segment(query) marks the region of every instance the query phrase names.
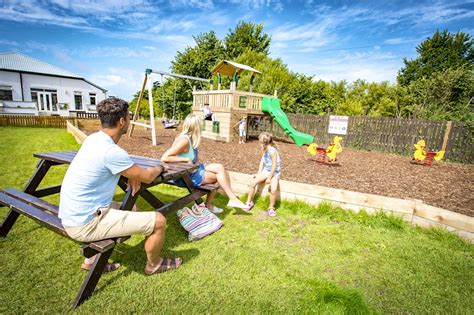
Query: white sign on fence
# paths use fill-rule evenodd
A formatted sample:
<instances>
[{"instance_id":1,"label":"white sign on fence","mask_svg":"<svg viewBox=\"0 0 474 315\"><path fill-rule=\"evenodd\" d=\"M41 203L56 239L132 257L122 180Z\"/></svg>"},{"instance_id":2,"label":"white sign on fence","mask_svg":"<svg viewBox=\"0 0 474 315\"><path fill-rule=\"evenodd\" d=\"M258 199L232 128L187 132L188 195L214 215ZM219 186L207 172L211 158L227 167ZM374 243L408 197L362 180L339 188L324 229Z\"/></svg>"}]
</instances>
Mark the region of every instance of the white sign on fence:
<instances>
[{"instance_id":1,"label":"white sign on fence","mask_svg":"<svg viewBox=\"0 0 474 315\"><path fill-rule=\"evenodd\" d=\"M335 116L331 115L329 121L328 133L331 134L337 134L346 135L347 133L348 123L349 117L347 116Z\"/></svg>"}]
</instances>

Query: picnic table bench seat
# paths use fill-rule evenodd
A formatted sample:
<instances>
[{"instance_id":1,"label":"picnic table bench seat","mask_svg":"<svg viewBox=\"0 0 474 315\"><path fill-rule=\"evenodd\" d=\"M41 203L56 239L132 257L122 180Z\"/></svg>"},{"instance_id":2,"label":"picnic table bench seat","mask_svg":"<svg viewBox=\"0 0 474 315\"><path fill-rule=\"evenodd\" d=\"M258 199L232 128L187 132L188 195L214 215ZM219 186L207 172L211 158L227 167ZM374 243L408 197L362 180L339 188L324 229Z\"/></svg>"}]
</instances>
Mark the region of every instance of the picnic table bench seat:
<instances>
[{"instance_id":1,"label":"picnic table bench seat","mask_svg":"<svg viewBox=\"0 0 474 315\"><path fill-rule=\"evenodd\" d=\"M69 237L61 223L61 221L58 217L58 206L45 201L26 193L15 189L9 188L0 192L0 204L7 207L18 214L22 214L32 219L41 225L69 239L74 240ZM96 241L88 243L81 243L81 254L86 257L89 258L97 254L98 256L87 276L72 306L76 307L91 295L95 287L116 244L128 238L128 237L116 239L108 239ZM3 222L0 228L0 237L5 237L9 230L8 222Z\"/></svg>"}]
</instances>

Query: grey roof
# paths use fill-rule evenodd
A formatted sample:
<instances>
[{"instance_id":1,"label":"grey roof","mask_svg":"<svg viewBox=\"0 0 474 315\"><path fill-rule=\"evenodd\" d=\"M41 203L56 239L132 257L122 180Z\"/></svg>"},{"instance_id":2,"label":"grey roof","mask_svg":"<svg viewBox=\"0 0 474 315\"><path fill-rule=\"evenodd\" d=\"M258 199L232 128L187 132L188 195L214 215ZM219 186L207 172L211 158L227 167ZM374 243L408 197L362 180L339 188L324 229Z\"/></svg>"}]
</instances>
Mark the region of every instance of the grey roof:
<instances>
[{"instance_id":1,"label":"grey roof","mask_svg":"<svg viewBox=\"0 0 474 315\"><path fill-rule=\"evenodd\" d=\"M81 79L98 88L106 92L107 90L87 80L80 76L66 70L36 59L23 54L18 52L9 52L7 53L0 53L0 70L9 70L13 71L26 72L50 75L57 76L74 78Z\"/></svg>"},{"instance_id":2,"label":"grey roof","mask_svg":"<svg viewBox=\"0 0 474 315\"><path fill-rule=\"evenodd\" d=\"M18 52L12 52L8 53L0 53L0 69L27 72L46 74L58 76L62 76L76 78L82 78L82 77L68 71L52 65L33 58Z\"/></svg>"}]
</instances>

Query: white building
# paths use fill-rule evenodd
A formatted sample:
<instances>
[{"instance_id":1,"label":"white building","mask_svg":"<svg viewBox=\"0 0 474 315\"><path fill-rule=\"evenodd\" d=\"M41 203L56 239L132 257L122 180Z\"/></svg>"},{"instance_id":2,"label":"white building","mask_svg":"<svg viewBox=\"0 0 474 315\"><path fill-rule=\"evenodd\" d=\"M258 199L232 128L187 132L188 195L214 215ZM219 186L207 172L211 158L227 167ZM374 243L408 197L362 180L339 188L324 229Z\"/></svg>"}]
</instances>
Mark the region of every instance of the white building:
<instances>
[{"instance_id":1,"label":"white building","mask_svg":"<svg viewBox=\"0 0 474 315\"><path fill-rule=\"evenodd\" d=\"M60 68L38 60L17 52L0 53L0 114L58 115L67 116L78 111L87 112L95 112L95 105L107 97L107 90L100 87L82 77Z\"/></svg>"}]
</instances>

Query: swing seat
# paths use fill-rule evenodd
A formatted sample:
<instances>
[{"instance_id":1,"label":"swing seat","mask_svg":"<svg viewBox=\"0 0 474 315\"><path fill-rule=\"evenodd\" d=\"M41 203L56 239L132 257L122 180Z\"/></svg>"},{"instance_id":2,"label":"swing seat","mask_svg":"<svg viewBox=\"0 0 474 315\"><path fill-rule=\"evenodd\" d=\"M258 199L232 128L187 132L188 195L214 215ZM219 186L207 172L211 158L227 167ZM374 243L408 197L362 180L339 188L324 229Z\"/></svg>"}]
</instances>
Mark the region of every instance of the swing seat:
<instances>
[{"instance_id":1,"label":"swing seat","mask_svg":"<svg viewBox=\"0 0 474 315\"><path fill-rule=\"evenodd\" d=\"M177 127L179 124L179 122L170 122L164 121L162 122L165 129L173 129L177 128Z\"/></svg>"}]
</instances>

